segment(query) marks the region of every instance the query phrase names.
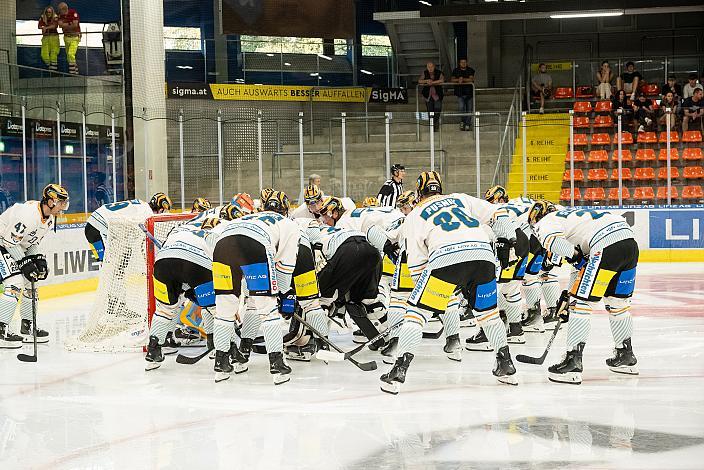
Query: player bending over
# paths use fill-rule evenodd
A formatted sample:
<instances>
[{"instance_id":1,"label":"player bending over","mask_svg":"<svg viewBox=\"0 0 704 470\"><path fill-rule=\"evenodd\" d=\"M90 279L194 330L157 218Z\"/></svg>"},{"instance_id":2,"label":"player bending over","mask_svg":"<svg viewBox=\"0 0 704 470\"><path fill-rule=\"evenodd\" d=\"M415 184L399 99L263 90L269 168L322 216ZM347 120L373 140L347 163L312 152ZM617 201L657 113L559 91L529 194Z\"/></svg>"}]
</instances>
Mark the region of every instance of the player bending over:
<instances>
[{"instance_id":1,"label":"player bending over","mask_svg":"<svg viewBox=\"0 0 704 470\"><path fill-rule=\"evenodd\" d=\"M630 299L634 290L639 250L633 232L627 222L620 216L603 211L575 208L559 210L549 201L535 201L529 212L529 221L541 244L549 251L561 256L578 269L573 273L569 297L567 343L567 351L563 361L548 368L548 377L552 382L581 384L583 370L582 355L589 333L591 311L602 297L607 311L615 346L614 357L605 360L607 365L613 372L628 374L638 374L637 361L632 349L631 339L633 331L633 324L630 312Z\"/></svg>"},{"instance_id":2,"label":"player bending over","mask_svg":"<svg viewBox=\"0 0 704 470\"><path fill-rule=\"evenodd\" d=\"M468 214L462 201L453 195L443 196L441 179L436 171L420 173L416 185L419 201L404 222L409 271L416 285L408 298L408 306L399 339L396 362L388 373L381 376L381 390L396 395L404 382L407 370L421 341L423 328L433 313L444 313L453 294L459 290L463 290L479 324L485 332L497 354L493 373L500 382L517 384L515 372L506 338L506 331L497 309L497 293L495 255L486 232L482 229L479 222Z\"/></svg>"},{"instance_id":3,"label":"player bending over","mask_svg":"<svg viewBox=\"0 0 704 470\"><path fill-rule=\"evenodd\" d=\"M69 208L69 195L66 189L57 184L49 184L43 189L41 201L28 201L24 203L16 203L0 215L0 282L3 286L3 291L0 297L0 348L21 348L23 342L33 342L32 311L32 299L38 300L36 289L32 288L32 283L46 279L48 275L48 268L45 256L41 254L39 245L44 236L55 227L55 217L61 212ZM8 330L21 294L23 298L20 308L22 322L19 337ZM44 343L49 342L49 333L37 327L37 342Z\"/></svg>"},{"instance_id":4,"label":"player bending over","mask_svg":"<svg viewBox=\"0 0 704 470\"><path fill-rule=\"evenodd\" d=\"M212 205L208 199L203 197L197 197L193 202L192 206L191 213L199 214L207 211L212 208Z\"/></svg>"}]
</instances>

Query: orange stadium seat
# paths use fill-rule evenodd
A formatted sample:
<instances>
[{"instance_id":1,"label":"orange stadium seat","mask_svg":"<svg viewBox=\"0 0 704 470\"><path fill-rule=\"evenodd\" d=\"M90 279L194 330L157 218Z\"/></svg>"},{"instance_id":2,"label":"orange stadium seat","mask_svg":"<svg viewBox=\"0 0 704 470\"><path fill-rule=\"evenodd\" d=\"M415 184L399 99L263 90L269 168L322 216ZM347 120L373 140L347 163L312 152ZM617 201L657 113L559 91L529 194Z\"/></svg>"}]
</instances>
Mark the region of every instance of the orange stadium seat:
<instances>
[{"instance_id":1,"label":"orange stadium seat","mask_svg":"<svg viewBox=\"0 0 704 470\"><path fill-rule=\"evenodd\" d=\"M602 133L594 133L591 137L591 144L594 145L610 145L611 143L611 139L609 135L610 134Z\"/></svg>"},{"instance_id":2,"label":"orange stadium seat","mask_svg":"<svg viewBox=\"0 0 704 470\"><path fill-rule=\"evenodd\" d=\"M683 132L682 138L682 142L685 143L701 143L702 141L702 133L698 130L695 130L691 131L687 131Z\"/></svg>"},{"instance_id":3,"label":"orange stadium seat","mask_svg":"<svg viewBox=\"0 0 704 470\"><path fill-rule=\"evenodd\" d=\"M658 169L657 176L659 180L666 180L667 178L667 168L668 167L664 166ZM670 176L671 180L674 179L678 179L680 176L679 170L677 167L671 166L670 169Z\"/></svg>"},{"instance_id":4,"label":"orange stadium seat","mask_svg":"<svg viewBox=\"0 0 704 470\"><path fill-rule=\"evenodd\" d=\"M593 150L589 152L588 161L590 163L599 163L608 161L608 152L605 150Z\"/></svg>"},{"instance_id":5,"label":"orange stadium seat","mask_svg":"<svg viewBox=\"0 0 704 470\"><path fill-rule=\"evenodd\" d=\"M658 160L661 161L667 161L668 154L667 153L667 149L665 148L661 148L658 153ZM677 148L670 148L670 161L675 161L679 160L679 152Z\"/></svg>"},{"instance_id":6,"label":"orange stadium seat","mask_svg":"<svg viewBox=\"0 0 704 470\"><path fill-rule=\"evenodd\" d=\"M633 199L639 201L647 200L651 200L655 199L655 194L652 187L636 187L634 190Z\"/></svg>"},{"instance_id":7,"label":"orange stadium seat","mask_svg":"<svg viewBox=\"0 0 704 470\"><path fill-rule=\"evenodd\" d=\"M574 145L577 146L586 146L588 143L586 134L574 134Z\"/></svg>"},{"instance_id":8,"label":"orange stadium seat","mask_svg":"<svg viewBox=\"0 0 704 470\"><path fill-rule=\"evenodd\" d=\"M622 167L621 172L622 181L629 181L633 178L632 176L631 169L629 168L623 168ZM611 179L615 181L619 180L618 179L618 168L614 168L612 171L611 175Z\"/></svg>"},{"instance_id":9,"label":"orange stadium seat","mask_svg":"<svg viewBox=\"0 0 704 470\"><path fill-rule=\"evenodd\" d=\"M570 87L557 87L554 94L554 98L557 99L569 99L574 97L573 89Z\"/></svg>"},{"instance_id":10,"label":"orange stadium seat","mask_svg":"<svg viewBox=\"0 0 704 470\"><path fill-rule=\"evenodd\" d=\"M584 198L586 201L595 202L601 201L606 199L605 189L601 187L596 188L588 188L586 189Z\"/></svg>"},{"instance_id":11,"label":"orange stadium seat","mask_svg":"<svg viewBox=\"0 0 704 470\"><path fill-rule=\"evenodd\" d=\"M599 115L595 117L594 123L594 127L597 128L609 128L613 127L614 124L611 115Z\"/></svg>"},{"instance_id":12,"label":"orange stadium seat","mask_svg":"<svg viewBox=\"0 0 704 470\"><path fill-rule=\"evenodd\" d=\"M668 192L667 190L667 186L657 187L657 199L660 200L666 201ZM671 185L670 190L670 194L671 200L678 199L679 195L677 188Z\"/></svg>"},{"instance_id":13,"label":"orange stadium seat","mask_svg":"<svg viewBox=\"0 0 704 470\"><path fill-rule=\"evenodd\" d=\"M575 116L573 119L573 123L575 128L589 128L590 124L589 117L585 116Z\"/></svg>"},{"instance_id":14,"label":"orange stadium seat","mask_svg":"<svg viewBox=\"0 0 704 470\"><path fill-rule=\"evenodd\" d=\"M688 166L690 167L685 167L683 171L683 175L685 179L700 179L704 178L704 167L700 166Z\"/></svg>"},{"instance_id":15,"label":"orange stadium seat","mask_svg":"<svg viewBox=\"0 0 704 470\"><path fill-rule=\"evenodd\" d=\"M670 141L671 143L675 143L679 142L679 133L676 131L671 131L670 134ZM659 143L666 143L667 141L667 132L661 132L659 135Z\"/></svg>"},{"instance_id":16,"label":"orange stadium seat","mask_svg":"<svg viewBox=\"0 0 704 470\"><path fill-rule=\"evenodd\" d=\"M578 86L577 89L576 94L576 98L585 98L589 99L594 97L593 90L594 89L590 86Z\"/></svg>"},{"instance_id":17,"label":"orange stadium seat","mask_svg":"<svg viewBox=\"0 0 704 470\"><path fill-rule=\"evenodd\" d=\"M574 181L578 181L580 182L584 181L584 174L582 170L580 169L576 169L575 168L573 178L574 176ZM563 174L563 181L567 182L570 181L570 170L565 170Z\"/></svg>"},{"instance_id":18,"label":"orange stadium seat","mask_svg":"<svg viewBox=\"0 0 704 470\"><path fill-rule=\"evenodd\" d=\"M592 111L592 106L591 102L585 101L578 101L574 103L573 109L575 113L588 113Z\"/></svg>"},{"instance_id":19,"label":"orange stadium seat","mask_svg":"<svg viewBox=\"0 0 704 470\"><path fill-rule=\"evenodd\" d=\"M656 160L656 158L655 153L653 149L638 149L636 152L636 161L652 161Z\"/></svg>"},{"instance_id":20,"label":"orange stadium seat","mask_svg":"<svg viewBox=\"0 0 704 470\"><path fill-rule=\"evenodd\" d=\"M602 168L594 168L588 170L588 174L587 179L590 181L604 181L608 179L608 174L606 169Z\"/></svg>"},{"instance_id":21,"label":"orange stadium seat","mask_svg":"<svg viewBox=\"0 0 704 470\"><path fill-rule=\"evenodd\" d=\"M637 136L637 142L640 143L657 143L657 138L655 132L639 132Z\"/></svg>"},{"instance_id":22,"label":"orange stadium seat","mask_svg":"<svg viewBox=\"0 0 704 470\"><path fill-rule=\"evenodd\" d=\"M595 106L595 110L598 114L599 113L611 112L612 108L612 102L610 101L598 101ZM590 108L591 110L591 106L590 104Z\"/></svg>"},{"instance_id":23,"label":"orange stadium seat","mask_svg":"<svg viewBox=\"0 0 704 470\"><path fill-rule=\"evenodd\" d=\"M621 161L624 162L628 162L632 161L632 155L630 150L626 149L622 149L621 152ZM618 150L614 150L612 157L613 161L616 162L618 161Z\"/></svg>"},{"instance_id":24,"label":"orange stadium seat","mask_svg":"<svg viewBox=\"0 0 704 470\"><path fill-rule=\"evenodd\" d=\"M621 133L621 144L624 145L632 145L634 142L632 134L629 132L625 131ZM615 135L613 141L614 141L614 145L617 145L618 141L618 135Z\"/></svg>"},{"instance_id":25,"label":"orange stadium seat","mask_svg":"<svg viewBox=\"0 0 704 470\"><path fill-rule=\"evenodd\" d=\"M648 97L659 96L660 92L660 87L656 84L645 84L641 87L640 87L642 92Z\"/></svg>"},{"instance_id":26,"label":"orange stadium seat","mask_svg":"<svg viewBox=\"0 0 704 470\"><path fill-rule=\"evenodd\" d=\"M579 150L575 150L573 153L573 159L575 163L580 162L584 162L585 160L585 156L584 151ZM565 162L569 162L570 160L570 153L569 150L566 154L565 158Z\"/></svg>"},{"instance_id":27,"label":"orange stadium seat","mask_svg":"<svg viewBox=\"0 0 704 470\"><path fill-rule=\"evenodd\" d=\"M703 154L702 149L697 147L687 148L683 150L683 159L686 161L695 161L703 159Z\"/></svg>"},{"instance_id":28,"label":"orange stadium seat","mask_svg":"<svg viewBox=\"0 0 704 470\"><path fill-rule=\"evenodd\" d=\"M564 201L568 202L571 201L570 192L570 188L564 188L561 190L560 197L560 201ZM581 200L581 193L579 188L574 188L574 200L577 201Z\"/></svg>"},{"instance_id":29,"label":"orange stadium seat","mask_svg":"<svg viewBox=\"0 0 704 470\"><path fill-rule=\"evenodd\" d=\"M691 201L704 201L704 191L702 186L684 186L682 194L683 199Z\"/></svg>"},{"instance_id":30,"label":"orange stadium seat","mask_svg":"<svg viewBox=\"0 0 704 470\"><path fill-rule=\"evenodd\" d=\"M638 181L646 181L655 179L655 172L653 168L648 167L644 168L635 168L634 179Z\"/></svg>"},{"instance_id":31,"label":"orange stadium seat","mask_svg":"<svg viewBox=\"0 0 704 470\"><path fill-rule=\"evenodd\" d=\"M618 196L618 188L616 187L614 188L610 188L609 191L609 200L612 201L618 201L619 197ZM622 196L622 200L625 200L630 199L630 192L628 188L624 186L622 186L621 194Z\"/></svg>"}]
</instances>

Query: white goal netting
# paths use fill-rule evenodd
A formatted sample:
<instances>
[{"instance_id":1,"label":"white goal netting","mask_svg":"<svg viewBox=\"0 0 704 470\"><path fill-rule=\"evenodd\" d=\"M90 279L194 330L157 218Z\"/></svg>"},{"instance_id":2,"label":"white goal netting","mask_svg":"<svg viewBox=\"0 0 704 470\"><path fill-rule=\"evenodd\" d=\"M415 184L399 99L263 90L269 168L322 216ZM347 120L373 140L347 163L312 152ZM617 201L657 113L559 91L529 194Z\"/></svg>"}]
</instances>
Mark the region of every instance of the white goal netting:
<instances>
[{"instance_id":1,"label":"white goal netting","mask_svg":"<svg viewBox=\"0 0 704 470\"><path fill-rule=\"evenodd\" d=\"M111 352L140 350L148 343L150 292L151 275L154 259L152 250L148 249L146 233L138 226L146 221L124 218L116 218L109 221L107 247L99 275L99 283L92 308L88 316L84 330L79 335L66 339L65 346L67 350L82 351ZM145 225L154 238L162 243L172 229L190 219L190 214L167 215L151 217Z\"/></svg>"}]
</instances>

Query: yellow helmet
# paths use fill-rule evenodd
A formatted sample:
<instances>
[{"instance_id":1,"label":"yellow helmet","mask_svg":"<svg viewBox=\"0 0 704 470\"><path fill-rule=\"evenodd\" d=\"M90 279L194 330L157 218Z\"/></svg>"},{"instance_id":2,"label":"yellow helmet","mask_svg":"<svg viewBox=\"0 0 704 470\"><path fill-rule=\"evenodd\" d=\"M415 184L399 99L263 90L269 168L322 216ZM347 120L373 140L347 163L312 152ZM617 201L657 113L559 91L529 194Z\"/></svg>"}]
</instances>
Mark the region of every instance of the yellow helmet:
<instances>
[{"instance_id":1,"label":"yellow helmet","mask_svg":"<svg viewBox=\"0 0 704 470\"><path fill-rule=\"evenodd\" d=\"M271 211L287 216L290 208L290 202L288 196L284 192L280 191L274 191L268 199L264 205L264 210Z\"/></svg>"},{"instance_id":2,"label":"yellow helmet","mask_svg":"<svg viewBox=\"0 0 704 470\"><path fill-rule=\"evenodd\" d=\"M509 199L506 189L502 186L496 185L490 188L486 191L484 196L485 200L494 204L499 203L508 203Z\"/></svg>"},{"instance_id":3,"label":"yellow helmet","mask_svg":"<svg viewBox=\"0 0 704 470\"><path fill-rule=\"evenodd\" d=\"M369 196L364 199L363 203L363 207L367 208L370 207L378 207L379 203L378 199L374 196Z\"/></svg>"},{"instance_id":4,"label":"yellow helmet","mask_svg":"<svg viewBox=\"0 0 704 470\"><path fill-rule=\"evenodd\" d=\"M304 190L304 200L306 204L310 204L314 203L318 201L322 198L322 193L317 185L308 185Z\"/></svg>"},{"instance_id":5,"label":"yellow helmet","mask_svg":"<svg viewBox=\"0 0 704 470\"><path fill-rule=\"evenodd\" d=\"M412 206L416 203L416 196L414 191L408 190L402 193L398 198L396 202L397 209L407 205Z\"/></svg>"},{"instance_id":6,"label":"yellow helmet","mask_svg":"<svg viewBox=\"0 0 704 470\"><path fill-rule=\"evenodd\" d=\"M549 201L545 200L538 200L533 203L530 208L528 214L528 220L530 225L533 226L539 222L544 216L552 212L556 212L558 210L553 203Z\"/></svg>"},{"instance_id":7,"label":"yellow helmet","mask_svg":"<svg viewBox=\"0 0 704 470\"><path fill-rule=\"evenodd\" d=\"M263 188L260 192L260 202L262 207L274 191L274 189L269 187L265 188Z\"/></svg>"},{"instance_id":8,"label":"yellow helmet","mask_svg":"<svg viewBox=\"0 0 704 470\"><path fill-rule=\"evenodd\" d=\"M320 214L327 214L329 217L333 211L337 210L340 215L344 213L345 209L343 205L341 200L336 197L330 196L326 197L320 210Z\"/></svg>"},{"instance_id":9,"label":"yellow helmet","mask_svg":"<svg viewBox=\"0 0 704 470\"><path fill-rule=\"evenodd\" d=\"M166 194L161 192L156 192L152 197L149 204L153 211L157 211L162 210L165 212L170 210L172 206L172 202Z\"/></svg>"},{"instance_id":10,"label":"yellow helmet","mask_svg":"<svg viewBox=\"0 0 704 470\"><path fill-rule=\"evenodd\" d=\"M204 212L212 208L210 201L206 198L202 197L197 197L193 202L191 213L199 213Z\"/></svg>"},{"instance_id":11,"label":"yellow helmet","mask_svg":"<svg viewBox=\"0 0 704 470\"><path fill-rule=\"evenodd\" d=\"M244 216L246 215L238 205L229 203L222 207L220 211L219 218L230 221Z\"/></svg>"},{"instance_id":12,"label":"yellow helmet","mask_svg":"<svg viewBox=\"0 0 704 470\"><path fill-rule=\"evenodd\" d=\"M54 183L50 183L43 189L42 194L42 202L47 203L48 205L48 201L53 201L54 205L59 204L63 206L61 210L68 210L69 206L69 194L67 190L62 186Z\"/></svg>"},{"instance_id":13,"label":"yellow helmet","mask_svg":"<svg viewBox=\"0 0 704 470\"><path fill-rule=\"evenodd\" d=\"M416 183L417 195L422 196L433 193L442 194L442 181L437 171L427 171L420 174Z\"/></svg>"},{"instance_id":14,"label":"yellow helmet","mask_svg":"<svg viewBox=\"0 0 704 470\"><path fill-rule=\"evenodd\" d=\"M220 223L220 219L216 217L209 217L204 220L201 225L201 229L206 230L210 230L216 226Z\"/></svg>"}]
</instances>

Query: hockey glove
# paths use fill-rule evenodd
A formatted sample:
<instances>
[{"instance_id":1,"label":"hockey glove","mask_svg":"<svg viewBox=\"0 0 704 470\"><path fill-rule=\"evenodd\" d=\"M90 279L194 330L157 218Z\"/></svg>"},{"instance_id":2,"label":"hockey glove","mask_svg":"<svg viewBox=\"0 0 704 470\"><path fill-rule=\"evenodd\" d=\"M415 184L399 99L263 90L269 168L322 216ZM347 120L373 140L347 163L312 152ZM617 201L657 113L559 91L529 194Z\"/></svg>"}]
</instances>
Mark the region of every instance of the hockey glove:
<instances>
[{"instance_id":1,"label":"hockey glove","mask_svg":"<svg viewBox=\"0 0 704 470\"><path fill-rule=\"evenodd\" d=\"M504 238L498 238L496 244L495 243L497 257L500 263L502 269L506 269L509 265L510 251L511 247L511 243L508 239Z\"/></svg>"},{"instance_id":2,"label":"hockey glove","mask_svg":"<svg viewBox=\"0 0 704 470\"><path fill-rule=\"evenodd\" d=\"M34 259L34 263L38 270L38 280L45 280L48 276L49 272L48 269L48 265L46 259L44 255L38 254L40 255L35 255Z\"/></svg>"},{"instance_id":3,"label":"hockey glove","mask_svg":"<svg viewBox=\"0 0 704 470\"><path fill-rule=\"evenodd\" d=\"M580 245L575 245L575 251L572 257L566 259L567 262L573 265L575 269L580 270L586 263L586 258L581 249Z\"/></svg>"},{"instance_id":4,"label":"hockey glove","mask_svg":"<svg viewBox=\"0 0 704 470\"><path fill-rule=\"evenodd\" d=\"M383 248L383 253L390 259L392 263L396 264L398 258L398 254L399 246L397 243L393 243L389 240L387 240Z\"/></svg>"},{"instance_id":5,"label":"hockey glove","mask_svg":"<svg viewBox=\"0 0 704 470\"><path fill-rule=\"evenodd\" d=\"M296 297L292 290L287 293L278 293L278 303L279 311L284 319L289 320L293 315L295 311L296 301Z\"/></svg>"},{"instance_id":6,"label":"hockey glove","mask_svg":"<svg viewBox=\"0 0 704 470\"><path fill-rule=\"evenodd\" d=\"M558 300L556 312L559 317L561 322L565 323L568 322L569 318L570 296L568 290L563 290Z\"/></svg>"},{"instance_id":7,"label":"hockey glove","mask_svg":"<svg viewBox=\"0 0 704 470\"><path fill-rule=\"evenodd\" d=\"M39 280L40 273L38 268L34 261L33 256L29 256L24 258L17 263L18 267L25 278L31 282L35 282Z\"/></svg>"},{"instance_id":8,"label":"hockey glove","mask_svg":"<svg viewBox=\"0 0 704 470\"><path fill-rule=\"evenodd\" d=\"M516 240L514 246L516 256L520 258L524 258L528 256L529 251L530 247L530 243L529 239L521 229L516 229Z\"/></svg>"}]
</instances>

